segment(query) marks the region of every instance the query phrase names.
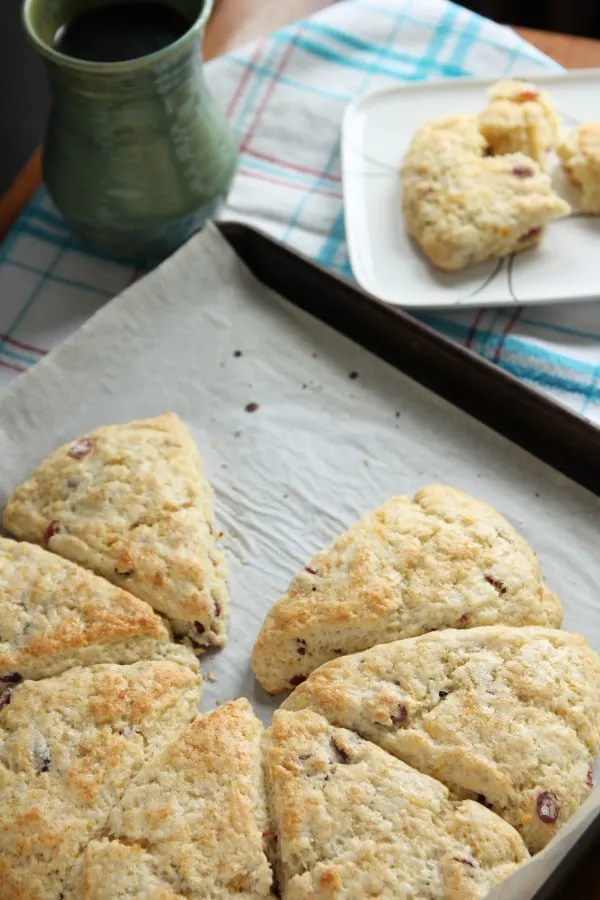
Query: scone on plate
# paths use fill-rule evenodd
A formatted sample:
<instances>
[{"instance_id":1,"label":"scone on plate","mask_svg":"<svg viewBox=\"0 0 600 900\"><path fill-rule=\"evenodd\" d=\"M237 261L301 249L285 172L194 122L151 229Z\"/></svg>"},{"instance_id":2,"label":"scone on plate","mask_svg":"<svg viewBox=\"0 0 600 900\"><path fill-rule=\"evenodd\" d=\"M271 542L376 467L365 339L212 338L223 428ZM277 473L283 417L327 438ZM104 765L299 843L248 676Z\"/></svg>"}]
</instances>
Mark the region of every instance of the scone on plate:
<instances>
[{"instance_id":1,"label":"scone on plate","mask_svg":"<svg viewBox=\"0 0 600 900\"><path fill-rule=\"evenodd\" d=\"M402 208L407 230L435 266L446 271L456 271L493 257L500 257L530 249L539 243L543 229L548 223L569 213L570 206L553 191L550 178L535 161L521 153L495 157L457 156L454 163L420 173L411 167L404 167L402 175Z\"/></svg>"},{"instance_id":2,"label":"scone on plate","mask_svg":"<svg viewBox=\"0 0 600 900\"><path fill-rule=\"evenodd\" d=\"M472 801L453 801L444 785L402 763L373 744L344 729L332 727L324 718L308 710L296 713L278 711L265 738L265 762L270 805L278 837L280 886L284 900L355 900L368 897L393 898L426 897L432 900L474 900L485 897L492 887L512 873L529 855L517 831L483 806Z\"/></svg>"},{"instance_id":3,"label":"scone on plate","mask_svg":"<svg viewBox=\"0 0 600 900\"><path fill-rule=\"evenodd\" d=\"M200 900L207 898L270 898L273 875L264 849L270 832L267 816L262 767L262 726L245 699L230 702L196 720L139 772L108 819L102 839L92 840L79 861L64 900L128 900L155 897Z\"/></svg>"},{"instance_id":4,"label":"scone on plate","mask_svg":"<svg viewBox=\"0 0 600 900\"><path fill-rule=\"evenodd\" d=\"M189 648L173 643L166 623L148 604L102 578L33 544L0 537L0 685L56 675L74 666L107 663L127 664L142 660L166 658L197 668L197 659Z\"/></svg>"},{"instance_id":5,"label":"scone on plate","mask_svg":"<svg viewBox=\"0 0 600 900\"><path fill-rule=\"evenodd\" d=\"M558 133L559 121L548 93L525 81L503 80L493 84L488 93L489 101L488 106L479 114L479 128L490 152L494 155L501 155L521 152L535 160L543 166L548 152L555 147Z\"/></svg>"},{"instance_id":6,"label":"scone on plate","mask_svg":"<svg viewBox=\"0 0 600 900\"><path fill-rule=\"evenodd\" d=\"M60 900L79 854L93 837L100 835L108 817L131 780L165 742L171 740L195 718L201 679L188 668L171 662L139 662L129 666L101 665L74 669L52 678L0 686L0 900Z\"/></svg>"},{"instance_id":7,"label":"scone on plate","mask_svg":"<svg viewBox=\"0 0 600 900\"><path fill-rule=\"evenodd\" d=\"M2 522L7 531L21 539L34 542L93 571L126 590L169 618L176 634L186 636L195 651L201 652L207 647L225 645L228 604L225 560L215 538L211 492L195 445L184 423L173 413L156 418L97 429L60 448L47 457L7 501Z\"/></svg>"},{"instance_id":8,"label":"scone on plate","mask_svg":"<svg viewBox=\"0 0 600 900\"><path fill-rule=\"evenodd\" d=\"M90 841L76 867L77 873L74 877L73 886L66 889L60 896L60 900L189 900L190 894L182 894L168 885L172 871L163 872L152 854L142 845L136 844L130 845L100 838ZM83 865L83 873L78 872Z\"/></svg>"},{"instance_id":9,"label":"scone on plate","mask_svg":"<svg viewBox=\"0 0 600 900\"><path fill-rule=\"evenodd\" d=\"M531 851L539 851L574 814L593 788L591 765L600 750L600 660L581 636L547 628L494 626L457 631L449 629L371 648L364 652L327 663L313 673L282 705L287 710L310 708L334 724L352 729L418 770L439 779L457 796L480 800L518 830Z\"/></svg>"},{"instance_id":10,"label":"scone on plate","mask_svg":"<svg viewBox=\"0 0 600 900\"><path fill-rule=\"evenodd\" d=\"M600 214L600 122L591 122L579 126L563 136L557 148L557 152L562 161L564 167L573 182L581 189L580 206L581 212L588 214Z\"/></svg>"},{"instance_id":11,"label":"scone on plate","mask_svg":"<svg viewBox=\"0 0 600 900\"><path fill-rule=\"evenodd\" d=\"M483 157L485 149L485 142L479 130L476 118L468 115L446 117L425 123L415 134L403 162L401 173L403 179L411 176L434 177L439 171L475 157Z\"/></svg>"},{"instance_id":12,"label":"scone on plate","mask_svg":"<svg viewBox=\"0 0 600 900\"><path fill-rule=\"evenodd\" d=\"M433 484L418 491L412 500L406 496L394 497L355 524L328 549L314 556L268 613L253 649L253 669L261 685L272 694L300 684L311 671L330 659L384 643L443 628L468 628L491 624L559 626L563 617L559 601L544 583L537 557L517 531L492 508L457 489Z\"/></svg>"}]
</instances>

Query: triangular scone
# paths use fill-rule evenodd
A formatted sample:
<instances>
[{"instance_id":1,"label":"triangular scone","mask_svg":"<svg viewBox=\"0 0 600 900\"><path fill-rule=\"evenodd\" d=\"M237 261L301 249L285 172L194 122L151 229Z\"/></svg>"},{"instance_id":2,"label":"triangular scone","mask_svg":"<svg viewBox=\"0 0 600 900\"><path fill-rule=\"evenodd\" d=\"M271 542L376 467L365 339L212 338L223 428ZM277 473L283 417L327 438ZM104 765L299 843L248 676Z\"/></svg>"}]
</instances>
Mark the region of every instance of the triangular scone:
<instances>
[{"instance_id":1,"label":"triangular scone","mask_svg":"<svg viewBox=\"0 0 600 900\"><path fill-rule=\"evenodd\" d=\"M434 484L418 491L412 501L407 497L394 497L357 523L326 551L317 554L268 613L253 650L253 669L262 686L273 694L300 683L309 673L327 660L383 643L446 627L465 628L491 624L560 626L562 615L559 599L544 585L537 557L513 527L493 509L458 490Z\"/></svg>"},{"instance_id":2,"label":"triangular scone","mask_svg":"<svg viewBox=\"0 0 600 900\"><path fill-rule=\"evenodd\" d=\"M3 526L16 537L46 546L49 550L92 570L139 597L171 620L176 633L187 635L196 650L225 645L228 608L225 560L214 538L211 488L205 478L199 454L185 424L173 413L156 418L100 428L62 447L46 458L10 498L4 510Z\"/></svg>"},{"instance_id":3,"label":"triangular scone","mask_svg":"<svg viewBox=\"0 0 600 900\"><path fill-rule=\"evenodd\" d=\"M310 708L326 716L329 721L354 730L416 768L440 780L458 795L479 799L517 828L532 852L541 849L578 808L593 787L591 763L600 750L600 660L579 635L539 627L511 628L497 626L460 631L446 630L380 646L324 665L291 695L283 706L288 709Z\"/></svg>"},{"instance_id":4,"label":"triangular scone","mask_svg":"<svg viewBox=\"0 0 600 900\"><path fill-rule=\"evenodd\" d=\"M2 687L0 702L0 900L59 900L79 853L93 837L99 835L109 815L133 777L155 752L195 718L201 680L189 668L170 662L138 662L130 666L104 665L76 668L53 678Z\"/></svg>"},{"instance_id":5,"label":"triangular scone","mask_svg":"<svg viewBox=\"0 0 600 900\"><path fill-rule=\"evenodd\" d=\"M276 712L266 737L265 758L269 798L278 839L282 900L344 900L371 897L387 900L428 897L432 900L472 900L483 897L529 856L518 832L480 804L469 801L452 801L444 785L418 772L352 732L330 726L324 718L310 711Z\"/></svg>"},{"instance_id":6,"label":"triangular scone","mask_svg":"<svg viewBox=\"0 0 600 900\"><path fill-rule=\"evenodd\" d=\"M65 893L65 900L129 900L133 898L186 896L187 900L225 900L229 898L266 898L271 895L272 873L264 850L268 829L262 767L262 726L245 698L227 703L193 722L175 741L159 753L136 777L108 819L104 841L92 841L82 857L73 886ZM107 875L114 891L107 894Z\"/></svg>"},{"instance_id":7,"label":"triangular scone","mask_svg":"<svg viewBox=\"0 0 600 900\"><path fill-rule=\"evenodd\" d=\"M96 575L33 544L0 538L0 684L18 683L24 679L35 679L56 675L74 666L107 663L127 664L142 660L166 658L197 668L197 659L187 647L173 643L167 626L148 604Z\"/></svg>"}]
</instances>

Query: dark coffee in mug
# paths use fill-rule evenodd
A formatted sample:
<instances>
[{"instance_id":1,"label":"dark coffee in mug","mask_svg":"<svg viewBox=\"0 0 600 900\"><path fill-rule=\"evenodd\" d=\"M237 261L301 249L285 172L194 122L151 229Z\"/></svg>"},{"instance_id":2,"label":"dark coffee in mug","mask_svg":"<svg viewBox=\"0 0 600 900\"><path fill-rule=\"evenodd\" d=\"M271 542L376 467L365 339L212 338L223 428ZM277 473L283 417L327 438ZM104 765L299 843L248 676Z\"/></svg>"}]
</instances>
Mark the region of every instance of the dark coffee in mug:
<instances>
[{"instance_id":1,"label":"dark coffee in mug","mask_svg":"<svg viewBox=\"0 0 600 900\"><path fill-rule=\"evenodd\" d=\"M97 62L117 62L139 58L163 49L181 37L190 27L191 23L177 10L167 4L153 0L125 0L121 2L108 4L82 11L57 30L54 40L54 48L64 54L75 58Z\"/></svg>"}]
</instances>

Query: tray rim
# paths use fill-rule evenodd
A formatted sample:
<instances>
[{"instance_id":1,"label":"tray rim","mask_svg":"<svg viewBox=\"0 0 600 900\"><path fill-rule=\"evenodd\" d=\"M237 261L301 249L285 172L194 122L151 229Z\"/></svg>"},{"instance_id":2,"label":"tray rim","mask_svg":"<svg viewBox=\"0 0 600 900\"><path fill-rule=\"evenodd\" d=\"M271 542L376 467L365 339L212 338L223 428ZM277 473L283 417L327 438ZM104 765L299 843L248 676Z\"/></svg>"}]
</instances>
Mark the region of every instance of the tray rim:
<instances>
[{"instance_id":1,"label":"tray rim","mask_svg":"<svg viewBox=\"0 0 600 900\"><path fill-rule=\"evenodd\" d=\"M350 102L346 108L344 118L350 109L357 107L375 97L381 95L400 92L419 92L442 88L453 89L458 85L482 87L493 84L501 78L498 76L449 76L429 79L425 81L413 82L400 82L380 88L372 88ZM519 74L518 69L510 73L510 80L530 80L550 82L555 81L600 80L600 66L597 67L570 69L549 69Z\"/></svg>"},{"instance_id":2,"label":"tray rim","mask_svg":"<svg viewBox=\"0 0 600 900\"><path fill-rule=\"evenodd\" d=\"M496 365L439 333L400 308L385 303L348 281L262 231L245 224L232 221L222 221L216 224L220 232L236 253L262 283L275 290L291 302L381 358L476 419L491 428L600 497L600 474L589 483L551 462L497 427L437 391L354 336L316 313L313 303L298 303L285 291L273 276L278 262L284 261L302 275L317 281L325 289L336 291L343 297L345 311L362 313L362 324L376 316L394 325L397 334L410 335L409 340L426 343L451 363L459 363L462 369L478 372L486 383L506 391L509 401L521 398L540 419L542 431L562 422L564 429L561 438L575 433L588 443L594 459L600 447L600 430L588 420L525 384ZM562 890L578 863L600 845L600 812L530 900L562 900ZM273 255L266 273L257 262L260 252ZM521 421L523 428L532 427L531 416L525 416ZM246 242L246 255L240 251L240 243ZM592 460L581 459L583 466L589 465ZM518 406L512 402L513 419ZM300 279L294 283L297 290Z\"/></svg>"},{"instance_id":3,"label":"tray rim","mask_svg":"<svg viewBox=\"0 0 600 900\"><path fill-rule=\"evenodd\" d=\"M340 141L343 205L346 222L353 218L350 208L349 192L347 188L347 164L350 142L348 138L352 120L361 107L381 97L403 93L419 93L463 88L479 87L483 90L498 80L498 76L494 77L485 76L465 77L456 76L436 78L421 82L399 83L369 90L349 103L343 114L340 132ZM600 67L567 70L553 69L532 73L523 73L523 79L550 84L571 81L600 81ZM391 300L383 301L402 308L425 311L454 310L470 310L478 308L478 301L470 302L445 301L424 303L411 302L404 299L401 303ZM351 229L347 231L348 255L351 267L358 283L365 292L372 293L372 288L362 265L361 258L356 248L356 240ZM531 306L564 303L572 304L599 301L600 293L591 291L571 298L551 299L540 297L529 299L522 305ZM500 301L485 303L485 309L494 309L507 304ZM510 74L510 78L520 78L518 70Z\"/></svg>"}]
</instances>

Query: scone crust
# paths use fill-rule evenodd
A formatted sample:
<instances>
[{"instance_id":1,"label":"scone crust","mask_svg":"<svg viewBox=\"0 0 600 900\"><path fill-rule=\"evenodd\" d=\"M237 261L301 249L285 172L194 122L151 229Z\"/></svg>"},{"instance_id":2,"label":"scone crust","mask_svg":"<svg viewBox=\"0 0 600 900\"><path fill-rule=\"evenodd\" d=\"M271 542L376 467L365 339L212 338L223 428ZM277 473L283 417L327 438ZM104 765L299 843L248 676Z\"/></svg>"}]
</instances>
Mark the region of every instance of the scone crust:
<instances>
[{"instance_id":1,"label":"scone crust","mask_svg":"<svg viewBox=\"0 0 600 900\"><path fill-rule=\"evenodd\" d=\"M271 896L272 875L264 847L268 827L262 765L262 726L245 698L225 704L213 712L198 718L139 772L108 819L104 840L92 842L85 852L72 889L64 900L130 900L131 896L147 897L160 886L169 898L184 893L187 900L231 900L242 897L257 900ZM139 892L106 895L106 870L113 871L116 885L140 884Z\"/></svg>"},{"instance_id":2,"label":"scone crust","mask_svg":"<svg viewBox=\"0 0 600 900\"><path fill-rule=\"evenodd\" d=\"M492 626L458 631L450 629L384 645L328 663L315 671L282 705L289 710L311 708L335 724L354 730L415 768L442 781L456 795L481 800L518 830L531 851L538 851L549 842L591 792L591 763L600 750L600 660L580 635L545 628ZM544 796L551 797L557 818L540 817L539 812Z\"/></svg>"},{"instance_id":3,"label":"scone crust","mask_svg":"<svg viewBox=\"0 0 600 900\"><path fill-rule=\"evenodd\" d=\"M426 896L435 900L469 900L482 897L529 856L517 832L484 807L470 801L454 803L443 785L415 771L352 732L333 727L323 718L308 710L295 713L277 711L265 740L265 761L271 808L279 838L280 876L284 900L358 900L371 895L388 900L403 896Z\"/></svg>"},{"instance_id":4,"label":"scone crust","mask_svg":"<svg viewBox=\"0 0 600 900\"><path fill-rule=\"evenodd\" d=\"M187 634L195 650L203 651L207 645L224 646L228 603L225 559L215 540L211 489L203 473L202 463L186 425L171 412L154 419L101 427L63 446L46 458L26 481L17 488L4 509L3 526L16 537L42 545L121 586L169 618L178 634Z\"/></svg>"},{"instance_id":5,"label":"scone crust","mask_svg":"<svg viewBox=\"0 0 600 900\"><path fill-rule=\"evenodd\" d=\"M89 840L99 835L110 813L131 779L161 746L195 718L201 679L189 669L171 662L138 662L130 666L104 665L76 668L55 677L3 686L0 719L0 900L57 900L67 885L73 865Z\"/></svg>"},{"instance_id":6,"label":"scone crust","mask_svg":"<svg viewBox=\"0 0 600 900\"><path fill-rule=\"evenodd\" d=\"M197 669L197 660L189 648L172 644L169 629L148 604L96 575L33 544L0 538L0 678L36 679L56 675L74 666L107 663L127 664L142 660L170 658Z\"/></svg>"},{"instance_id":7,"label":"scone crust","mask_svg":"<svg viewBox=\"0 0 600 900\"><path fill-rule=\"evenodd\" d=\"M580 204L580 211L587 214L600 214L600 122L593 122L580 125L562 137L556 152L562 160L563 166L573 182L581 189Z\"/></svg>"},{"instance_id":8,"label":"scone crust","mask_svg":"<svg viewBox=\"0 0 600 900\"><path fill-rule=\"evenodd\" d=\"M509 154L520 152L530 157L543 166L549 151L555 147L558 135L559 121L548 93L539 89L531 82L512 80L504 80L493 84L488 93L489 99L488 105L479 115L479 127L489 149L495 155Z\"/></svg>"},{"instance_id":9,"label":"scone crust","mask_svg":"<svg viewBox=\"0 0 600 900\"><path fill-rule=\"evenodd\" d=\"M433 484L418 491L412 501L407 497L393 497L354 525L327 550L316 555L269 611L253 649L253 669L264 689L275 694L301 682L309 673L327 660L376 645L443 628L467 628L491 624L559 626L563 617L559 601L543 582L539 561L526 542L506 520L487 505L454 488Z\"/></svg>"}]
</instances>

